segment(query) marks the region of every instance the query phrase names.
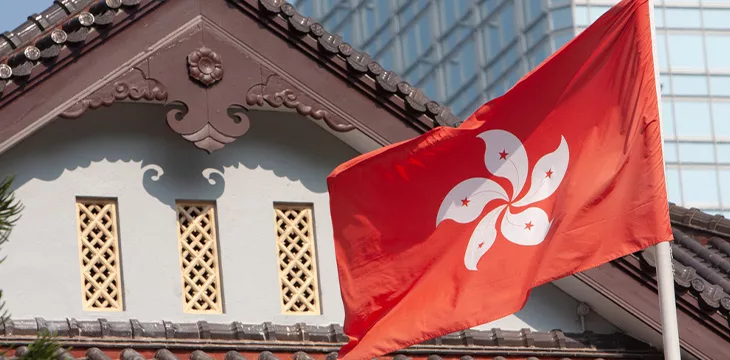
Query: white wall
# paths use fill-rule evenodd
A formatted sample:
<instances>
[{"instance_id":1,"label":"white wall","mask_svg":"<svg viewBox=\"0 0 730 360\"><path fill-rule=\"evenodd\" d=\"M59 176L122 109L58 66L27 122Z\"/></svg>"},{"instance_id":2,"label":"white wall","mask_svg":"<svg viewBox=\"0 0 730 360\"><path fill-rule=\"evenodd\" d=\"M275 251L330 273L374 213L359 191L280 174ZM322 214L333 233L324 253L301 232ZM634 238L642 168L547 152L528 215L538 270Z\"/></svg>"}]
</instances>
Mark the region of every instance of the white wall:
<instances>
[{"instance_id":1,"label":"white wall","mask_svg":"<svg viewBox=\"0 0 730 360\"><path fill-rule=\"evenodd\" d=\"M0 175L16 174L17 196L25 206L22 217L2 253L9 256L0 267L0 287L13 318L80 319L106 318L119 320L133 318L142 321L195 321L260 323L266 321L285 324L300 322L315 324L341 323L343 319L334 255L325 179L336 165L356 155L355 151L308 120L296 114L273 112L251 112L252 126L248 133L233 143L210 155L194 147L166 126L162 106L117 103L114 107L91 111L79 120L57 120L0 158ZM75 211L75 196L117 197L125 310L121 312L83 312L81 305L81 287ZM223 315L195 315L183 313L174 203L176 199L197 199L216 200L217 204L224 310ZM313 203L322 307L322 316L286 316L281 314L272 206L276 201ZM567 332L579 332L576 301L551 284L535 290L525 309L518 313L484 326L509 329L530 328L541 331L560 328ZM614 331L611 325L592 314L587 317L587 328L597 332ZM164 172L157 181L152 180L159 170Z\"/></svg>"}]
</instances>

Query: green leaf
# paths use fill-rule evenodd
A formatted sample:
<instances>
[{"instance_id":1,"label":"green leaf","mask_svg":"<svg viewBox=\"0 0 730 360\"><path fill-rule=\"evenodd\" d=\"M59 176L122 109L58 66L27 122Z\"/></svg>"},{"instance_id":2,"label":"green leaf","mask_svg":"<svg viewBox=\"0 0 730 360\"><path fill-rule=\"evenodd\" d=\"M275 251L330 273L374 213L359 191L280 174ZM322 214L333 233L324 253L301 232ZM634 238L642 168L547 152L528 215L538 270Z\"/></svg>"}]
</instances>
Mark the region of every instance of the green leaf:
<instances>
[{"instance_id":1,"label":"green leaf","mask_svg":"<svg viewBox=\"0 0 730 360\"><path fill-rule=\"evenodd\" d=\"M19 218L22 210L22 204L14 198L14 194L11 190L11 187L14 177L5 177L0 183L0 245L8 241L11 230Z\"/></svg>"},{"instance_id":2,"label":"green leaf","mask_svg":"<svg viewBox=\"0 0 730 360\"><path fill-rule=\"evenodd\" d=\"M20 360L55 360L60 352L67 349L62 348L55 336L46 330L45 330L38 333L36 340L28 346L28 350L19 357Z\"/></svg>"}]
</instances>

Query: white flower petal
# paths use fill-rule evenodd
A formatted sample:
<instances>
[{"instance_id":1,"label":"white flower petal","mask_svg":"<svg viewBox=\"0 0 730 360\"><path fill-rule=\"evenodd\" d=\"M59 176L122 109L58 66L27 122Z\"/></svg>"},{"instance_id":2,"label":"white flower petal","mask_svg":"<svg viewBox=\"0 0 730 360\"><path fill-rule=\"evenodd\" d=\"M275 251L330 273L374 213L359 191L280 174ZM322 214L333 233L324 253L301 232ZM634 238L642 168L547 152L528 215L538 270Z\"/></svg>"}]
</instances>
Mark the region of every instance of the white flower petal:
<instances>
[{"instance_id":1,"label":"white flower petal","mask_svg":"<svg viewBox=\"0 0 730 360\"><path fill-rule=\"evenodd\" d=\"M511 198L514 199L520 192L525 184L528 171L528 156L520 140L511 133L503 130L490 130L477 135L486 142L485 163L488 171L494 175L508 179L512 185L513 191Z\"/></svg>"},{"instance_id":2,"label":"white flower petal","mask_svg":"<svg viewBox=\"0 0 730 360\"><path fill-rule=\"evenodd\" d=\"M540 244L544 239L549 229L551 224L546 213L541 208L532 207L513 215L509 209L508 209L501 223L501 231L505 238L511 242L519 245L530 246Z\"/></svg>"},{"instance_id":3,"label":"white flower petal","mask_svg":"<svg viewBox=\"0 0 730 360\"><path fill-rule=\"evenodd\" d=\"M526 206L538 201L544 200L554 193L561 183L567 170L569 159L569 149L564 137L561 136L561 143L555 151L544 156L536 163L533 169L531 179L531 186L526 195L512 205L516 206Z\"/></svg>"},{"instance_id":4,"label":"white flower petal","mask_svg":"<svg viewBox=\"0 0 730 360\"><path fill-rule=\"evenodd\" d=\"M492 210L479 222L471 236L465 253L464 262L467 269L473 271L477 270L477 265L482 256L489 250L495 241L497 232L496 226L496 222L499 215L507 205L502 205Z\"/></svg>"},{"instance_id":5,"label":"white flower petal","mask_svg":"<svg viewBox=\"0 0 730 360\"><path fill-rule=\"evenodd\" d=\"M482 212L487 204L491 201L497 199L507 200L507 196L503 188L498 184L490 179L482 178L472 178L464 181L455 186L446 196L441 205L437 215L436 226L445 219L450 219L460 223L467 223L476 219Z\"/></svg>"}]
</instances>

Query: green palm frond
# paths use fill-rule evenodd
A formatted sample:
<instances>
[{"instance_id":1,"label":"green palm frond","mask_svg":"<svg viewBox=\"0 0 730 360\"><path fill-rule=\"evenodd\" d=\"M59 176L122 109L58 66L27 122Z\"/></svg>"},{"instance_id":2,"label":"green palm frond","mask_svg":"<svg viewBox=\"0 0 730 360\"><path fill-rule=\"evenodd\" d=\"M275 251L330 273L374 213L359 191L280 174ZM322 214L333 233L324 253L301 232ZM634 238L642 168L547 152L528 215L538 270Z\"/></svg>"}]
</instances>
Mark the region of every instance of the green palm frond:
<instances>
[{"instance_id":1,"label":"green palm frond","mask_svg":"<svg viewBox=\"0 0 730 360\"><path fill-rule=\"evenodd\" d=\"M14 194L11 190L11 187L14 177L5 177L0 183L0 246L7 241L12 229L19 217L23 206L15 199Z\"/></svg>"},{"instance_id":2,"label":"green palm frond","mask_svg":"<svg viewBox=\"0 0 730 360\"><path fill-rule=\"evenodd\" d=\"M23 352L18 359L23 360L55 360L59 354L63 349L58 342L54 335L45 330L37 334L37 339L32 343L28 345L27 351Z\"/></svg>"}]
</instances>

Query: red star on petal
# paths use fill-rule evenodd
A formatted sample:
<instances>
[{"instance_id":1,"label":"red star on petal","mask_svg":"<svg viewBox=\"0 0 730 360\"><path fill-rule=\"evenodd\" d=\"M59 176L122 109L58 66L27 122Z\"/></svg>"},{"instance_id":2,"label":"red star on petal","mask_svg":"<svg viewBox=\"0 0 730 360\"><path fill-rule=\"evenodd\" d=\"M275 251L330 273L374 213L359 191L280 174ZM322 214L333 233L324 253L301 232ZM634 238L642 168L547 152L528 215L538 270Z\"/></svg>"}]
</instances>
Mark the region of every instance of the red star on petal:
<instances>
[{"instance_id":1,"label":"red star on petal","mask_svg":"<svg viewBox=\"0 0 730 360\"><path fill-rule=\"evenodd\" d=\"M460 206L467 207L468 207L468 205L470 201L471 200L467 200L469 199L465 197L465 198L461 200L462 205Z\"/></svg>"},{"instance_id":2,"label":"red star on petal","mask_svg":"<svg viewBox=\"0 0 730 360\"><path fill-rule=\"evenodd\" d=\"M506 160L508 153L507 154L506 149L503 149L503 151L499 153L500 159L502 159Z\"/></svg>"},{"instance_id":3,"label":"red star on petal","mask_svg":"<svg viewBox=\"0 0 730 360\"><path fill-rule=\"evenodd\" d=\"M527 223L525 223L525 229L530 230L532 230L530 229L534 226L531 222L531 221Z\"/></svg>"},{"instance_id":4,"label":"red star on petal","mask_svg":"<svg viewBox=\"0 0 730 360\"><path fill-rule=\"evenodd\" d=\"M551 177L553 174L552 170L550 168L546 173L546 178L551 178Z\"/></svg>"},{"instance_id":5,"label":"red star on petal","mask_svg":"<svg viewBox=\"0 0 730 360\"><path fill-rule=\"evenodd\" d=\"M482 242L478 244L478 248L482 248L483 247L485 243L483 242Z\"/></svg>"}]
</instances>

